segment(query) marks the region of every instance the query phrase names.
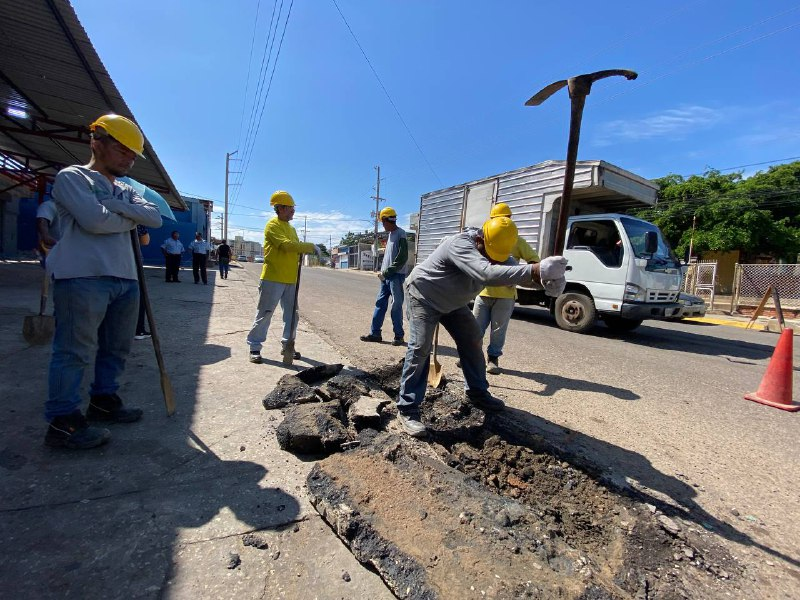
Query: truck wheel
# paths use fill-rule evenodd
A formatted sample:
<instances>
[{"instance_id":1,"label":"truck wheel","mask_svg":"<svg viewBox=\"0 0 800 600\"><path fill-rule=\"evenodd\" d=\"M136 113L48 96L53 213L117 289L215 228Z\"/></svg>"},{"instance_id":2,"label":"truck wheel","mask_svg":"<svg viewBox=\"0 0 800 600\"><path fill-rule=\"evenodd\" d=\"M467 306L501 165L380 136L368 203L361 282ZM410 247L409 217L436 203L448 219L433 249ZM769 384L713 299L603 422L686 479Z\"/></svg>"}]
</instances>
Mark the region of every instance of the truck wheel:
<instances>
[{"instance_id":1,"label":"truck wheel","mask_svg":"<svg viewBox=\"0 0 800 600\"><path fill-rule=\"evenodd\" d=\"M644 319L630 319L624 318L614 315L604 315L602 318L608 328L616 332L627 332L632 331L639 327L642 323Z\"/></svg>"},{"instance_id":2,"label":"truck wheel","mask_svg":"<svg viewBox=\"0 0 800 600\"><path fill-rule=\"evenodd\" d=\"M594 303L592 299L584 294L572 292L564 294L558 297L555 303L555 311L554 316L559 327L565 330L578 333L583 333L588 331L594 326L596 318L596 311Z\"/></svg>"}]
</instances>

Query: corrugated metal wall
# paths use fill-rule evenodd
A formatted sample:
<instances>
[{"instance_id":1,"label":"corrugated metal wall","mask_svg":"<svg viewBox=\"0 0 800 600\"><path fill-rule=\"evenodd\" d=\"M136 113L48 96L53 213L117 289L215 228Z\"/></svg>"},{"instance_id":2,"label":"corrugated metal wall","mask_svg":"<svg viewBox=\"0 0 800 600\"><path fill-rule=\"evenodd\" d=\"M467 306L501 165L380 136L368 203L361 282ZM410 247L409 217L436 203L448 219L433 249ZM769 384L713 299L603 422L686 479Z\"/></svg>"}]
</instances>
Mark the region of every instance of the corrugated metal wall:
<instances>
[{"instance_id":1,"label":"corrugated metal wall","mask_svg":"<svg viewBox=\"0 0 800 600\"><path fill-rule=\"evenodd\" d=\"M564 165L548 161L465 184L423 195L421 199L420 224L419 229L417 263L423 261L446 236L459 232L465 186L477 185L495 179L499 181L496 201L509 204L520 235L534 248L538 250L544 197L549 194L560 194L563 184ZM574 189L592 186L593 169L597 167L598 162L588 162L576 164Z\"/></svg>"}]
</instances>

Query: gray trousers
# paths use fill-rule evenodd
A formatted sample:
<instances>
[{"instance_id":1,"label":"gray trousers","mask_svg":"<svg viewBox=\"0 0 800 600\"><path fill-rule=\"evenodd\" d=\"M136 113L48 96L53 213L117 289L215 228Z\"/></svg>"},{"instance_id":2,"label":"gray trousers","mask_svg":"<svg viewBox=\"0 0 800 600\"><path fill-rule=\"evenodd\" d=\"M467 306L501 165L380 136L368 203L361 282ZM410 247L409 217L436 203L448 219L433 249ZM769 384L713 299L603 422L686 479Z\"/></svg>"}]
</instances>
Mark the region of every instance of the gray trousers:
<instances>
[{"instance_id":1,"label":"gray trousers","mask_svg":"<svg viewBox=\"0 0 800 600\"><path fill-rule=\"evenodd\" d=\"M272 316L279 302L283 313L284 328L281 342L284 343L292 337L292 330L296 330L298 317L295 313L294 328L291 322L291 316L293 312L296 284L286 284L261 279L259 287L259 297L257 311L252 328L247 337L247 342L251 351L260 351L266 339Z\"/></svg>"}]
</instances>

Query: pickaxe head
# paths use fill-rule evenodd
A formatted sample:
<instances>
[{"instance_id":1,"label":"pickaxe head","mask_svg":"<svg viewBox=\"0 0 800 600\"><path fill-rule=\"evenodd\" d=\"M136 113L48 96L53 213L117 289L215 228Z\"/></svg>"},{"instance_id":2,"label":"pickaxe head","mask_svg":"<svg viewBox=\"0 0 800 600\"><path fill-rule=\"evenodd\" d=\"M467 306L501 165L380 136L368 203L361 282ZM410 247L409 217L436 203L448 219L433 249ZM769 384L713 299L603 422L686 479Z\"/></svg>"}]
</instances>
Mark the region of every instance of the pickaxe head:
<instances>
[{"instance_id":1,"label":"pickaxe head","mask_svg":"<svg viewBox=\"0 0 800 600\"><path fill-rule=\"evenodd\" d=\"M618 69L600 71L589 74L584 74L573 77L567 80L561 80L550 84L538 92L525 103L526 106L536 106L541 104L553 94L568 85L571 99L577 95L585 96L590 93L592 84L597 80L612 76L623 76L630 80L635 80L639 75L634 71Z\"/></svg>"}]
</instances>

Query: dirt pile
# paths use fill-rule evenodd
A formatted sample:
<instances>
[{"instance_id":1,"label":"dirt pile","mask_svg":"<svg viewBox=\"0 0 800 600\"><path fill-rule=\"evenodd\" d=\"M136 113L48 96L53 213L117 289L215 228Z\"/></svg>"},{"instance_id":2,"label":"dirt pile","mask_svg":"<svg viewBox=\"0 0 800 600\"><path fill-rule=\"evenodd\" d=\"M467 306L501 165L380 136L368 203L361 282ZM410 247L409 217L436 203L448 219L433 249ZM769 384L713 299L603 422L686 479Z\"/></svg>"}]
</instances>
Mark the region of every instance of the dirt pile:
<instances>
[{"instance_id":1,"label":"dirt pile","mask_svg":"<svg viewBox=\"0 0 800 600\"><path fill-rule=\"evenodd\" d=\"M738 586L741 570L709 533L674 514L666 514L611 486L586 460L566 456L543 439L518 431L502 416L488 416L468 403L457 385L430 391L422 407L422 418L431 433L429 441L414 440L398 433L392 403L386 401L398 388L399 364L367 373L348 369L310 389L325 404L298 404L287 411L285 423L296 410L324 409L332 419L338 419L347 439L322 451L347 450L320 461L306 480L313 505L360 561L375 568L399 598L685 598L743 596ZM375 399L379 417L364 422L371 426L359 427L350 416L359 401Z\"/></svg>"}]
</instances>

